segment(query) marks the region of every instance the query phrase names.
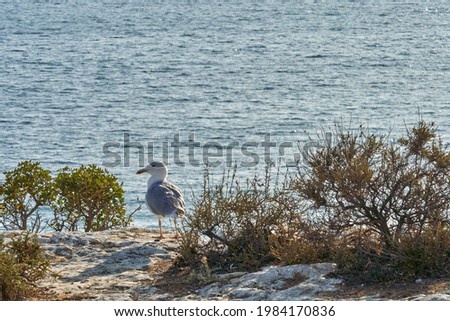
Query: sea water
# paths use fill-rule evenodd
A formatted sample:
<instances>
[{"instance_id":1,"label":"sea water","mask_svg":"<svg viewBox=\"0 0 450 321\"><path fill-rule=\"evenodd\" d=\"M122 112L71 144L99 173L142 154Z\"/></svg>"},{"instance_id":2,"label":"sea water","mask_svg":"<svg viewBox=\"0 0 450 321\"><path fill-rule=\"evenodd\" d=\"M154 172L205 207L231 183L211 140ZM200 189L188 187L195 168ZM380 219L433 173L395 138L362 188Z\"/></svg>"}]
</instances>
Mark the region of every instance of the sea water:
<instances>
[{"instance_id":1,"label":"sea water","mask_svg":"<svg viewBox=\"0 0 450 321\"><path fill-rule=\"evenodd\" d=\"M317 143L310 140L319 132L327 132L336 122L348 127L363 125L378 133L389 133L394 138L418 122L419 112L424 119L436 122L445 141L450 141L450 7L447 2L401 1L247 1L164 1L0 1L0 172L11 170L22 160L31 159L56 173L61 167L94 164L106 168L123 182L129 213L144 199L147 176L134 173L152 159L162 159L168 163L171 180L185 191L188 209L192 207L192 198L201 192L204 165L208 163L219 172L234 164L241 179L263 172L266 164L276 164L283 168L303 161L301 152ZM157 220L144 207L134 215L136 226L155 227Z\"/></svg>"}]
</instances>

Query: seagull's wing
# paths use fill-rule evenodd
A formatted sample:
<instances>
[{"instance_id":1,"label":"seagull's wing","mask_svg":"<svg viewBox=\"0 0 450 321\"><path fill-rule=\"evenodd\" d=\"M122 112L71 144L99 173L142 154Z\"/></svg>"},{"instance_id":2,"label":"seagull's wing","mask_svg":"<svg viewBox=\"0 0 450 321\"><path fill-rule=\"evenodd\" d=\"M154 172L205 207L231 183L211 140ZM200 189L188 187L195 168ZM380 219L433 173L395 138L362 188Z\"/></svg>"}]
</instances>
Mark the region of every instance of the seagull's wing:
<instances>
[{"instance_id":1,"label":"seagull's wing","mask_svg":"<svg viewBox=\"0 0 450 321\"><path fill-rule=\"evenodd\" d=\"M177 186L165 180L162 184L170 190L172 195L175 199L174 200L174 206L184 214L185 212L185 203L182 192ZM178 214L181 215L181 213Z\"/></svg>"},{"instance_id":2,"label":"seagull's wing","mask_svg":"<svg viewBox=\"0 0 450 321\"><path fill-rule=\"evenodd\" d=\"M146 202L148 206L152 212L158 215L165 216L183 216L185 212L185 205L181 190L176 186L164 180L163 182L151 185L148 189L146 195Z\"/></svg>"}]
</instances>

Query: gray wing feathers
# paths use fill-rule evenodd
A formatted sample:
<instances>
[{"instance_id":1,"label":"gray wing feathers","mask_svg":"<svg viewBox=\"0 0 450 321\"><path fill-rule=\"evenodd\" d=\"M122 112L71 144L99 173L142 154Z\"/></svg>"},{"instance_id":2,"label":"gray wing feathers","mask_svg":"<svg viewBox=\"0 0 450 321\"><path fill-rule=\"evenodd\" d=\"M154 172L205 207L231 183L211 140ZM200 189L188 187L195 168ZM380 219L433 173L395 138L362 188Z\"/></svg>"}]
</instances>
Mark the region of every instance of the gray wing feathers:
<instances>
[{"instance_id":1,"label":"gray wing feathers","mask_svg":"<svg viewBox=\"0 0 450 321\"><path fill-rule=\"evenodd\" d=\"M164 182L154 184L149 187L146 194L146 203L150 210L154 213L158 215L165 216L183 216L185 212L185 205L181 190L176 186L166 181L162 181Z\"/></svg>"}]
</instances>

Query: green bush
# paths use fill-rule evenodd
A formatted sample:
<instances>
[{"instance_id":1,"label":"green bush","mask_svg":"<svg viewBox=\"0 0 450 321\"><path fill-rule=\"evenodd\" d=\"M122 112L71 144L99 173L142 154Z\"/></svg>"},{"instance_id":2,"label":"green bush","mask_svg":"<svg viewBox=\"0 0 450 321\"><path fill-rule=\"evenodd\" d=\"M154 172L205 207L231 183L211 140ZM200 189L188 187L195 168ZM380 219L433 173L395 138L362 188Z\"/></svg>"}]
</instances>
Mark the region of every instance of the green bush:
<instances>
[{"instance_id":1,"label":"green bush","mask_svg":"<svg viewBox=\"0 0 450 321\"><path fill-rule=\"evenodd\" d=\"M38 162L25 161L18 164L15 169L4 173L5 181L0 187L0 222L6 230L18 229L33 232L39 232L45 225L49 225L58 231L67 230L77 230L82 223L85 231L98 231L120 226L127 226L131 221L131 215L125 216L125 209L124 192L121 185L114 176L105 170L93 165L72 169L66 167L59 171L57 177L52 178L50 171L43 169ZM54 215L52 221L44 220L38 210L43 206L53 207Z\"/></svg>"},{"instance_id":2,"label":"green bush","mask_svg":"<svg viewBox=\"0 0 450 321\"><path fill-rule=\"evenodd\" d=\"M115 227L122 227L126 226L131 222L131 218L126 213L123 185L118 182L116 177L111 174L106 170L93 165L89 165L73 169L66 167L60 170L54 181L56 191L58 195L53 205L54 209L54 217L49 225L58 231L66 230L71 231L78 230L80 224L82 224L85 232L106 230Z\"/></svg>"},{"instance_id":3,"label":"green bush","mask_svg":"<svg viewBox=\"0 0 450 321\"><path fill-rule=\"evenodd\" d=\"M5 177L5 182L0 187L0 221L4 228L8 230L15 229L32 231L37 232L42 228L42 218L39 212L40 206L50 205L55 198L55 194L50 171L43 169L38 162L27 161L23 161L13 170L4 173Z\"/></svg>"},{"instance_id":4,"label":"green bush","mask_svg":"<svg viewBox=\"0 0 450 321\"><path fill-rule=\"evenodd\" d=\"M5 244L4 240L0 236L0 296L1 300L18 300L23 299L35 292L36 288L36 282L46 276L50 270L50 261L45 255L43 250L37 240L35 235L25 233L15 237L9 242Z\"/></svg>"}]
</instances>

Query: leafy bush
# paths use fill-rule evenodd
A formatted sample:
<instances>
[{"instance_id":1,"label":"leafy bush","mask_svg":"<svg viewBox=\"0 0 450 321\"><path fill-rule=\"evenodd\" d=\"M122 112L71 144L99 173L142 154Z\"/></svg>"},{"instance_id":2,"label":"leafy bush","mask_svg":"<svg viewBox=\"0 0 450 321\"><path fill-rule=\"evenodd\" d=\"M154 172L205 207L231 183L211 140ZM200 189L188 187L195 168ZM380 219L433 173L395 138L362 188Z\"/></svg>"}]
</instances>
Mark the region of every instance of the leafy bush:
<instances>
[{"instance_id":1,"label":"leafy bush","mask_svg":"<svg viewBox=\"0 0 450 321\"><path fill-rule=\"evenodd\" d=\"M55 195L50 171L43 169L38 162L27 161L23 161L13 170L4 173L5 177L5 182L0 187L1 206L0 207L0 221L6 230L14 229L27 230L37 232L42 228L42 218L38 210L42 206L51 204L55 198Z\"/></svg>"},{"instance_id":2,"label":"leafy bush","mask_svg":"<svg viewBox=\"0 0 450 321\"><path fill-rule=\"evenodd\" d=\"M23 299L28 295L32 294L36 288L36 282L46 276L50 269L50 261L45 255L43 250L37 240L35 235L25 233L15 237L9 242L5 244L3 238L0 238L0 286L1 294L0 296L2 300L18 300Z\"/></svg>"},{"instance_id":3,"label":"leafy bush","mask_svg":"<svg viewBox=\"0 0 450 321\"><path fill-rule=\"evenodd\" d=\"M300 196L312 202L317 209L315 213L327 223L327 228L339 235L341 244L336 257L344 271L363 272L365 279L377 281L388 278L408 277L417 274L438 275L450 267L448 258L450 251L449 243L445 237L437 237L448 235L450 196L450 154L441 139L437 137L434 125L420 121L418 125L411 130L395 144L382 137L368 134L363 130L356 133L348 131L336 130L336 144L329 144L312 155L309 161L312 166L296 179L293 186ZM440 239L438 247L433 240Z\"/></svg>"},{"instance_id":4,"label":"leafy bush","mask_svg":"<svg viewBox=\"0 0 450 321\"><path fill-rule=\"evenodd\" d=\"M117 178L105 170L94 165L90 165L72 169L66 167L60 170L54 180L56 190L58 195L53 205L54 209L54 217L50 224L55 230L60 231L65 230L72 231L77 230L80 224L82 224L86 232L95 231L100 231L120 226L127 226L131 220L126 214L123 185L117 182Z\"/></svg>"},{"instance_id":5,"label":"leafy bush","mask_svg":"<svg viewBox=\"0 0 450 321\"><path fill-rule=\"evenodd\" d=\"M275 235L280 235L284 229L290 229L300 223L301 211L298 201L291 192L281 187L276 186L272 187L270 172L267 168L266 175L262 178L255 177L246 181L244 188L235 177L235 171L223 176L220 184L214 185L210 181L211 176L208 170L205 171L202 195L194 201L194 210L184 223L181 240L181 256L187 263L200 265L201 260L206 260L212 269L226 269L238 268L252 270L275 260L271 244Z\"/></svg>"}]
</instances>

